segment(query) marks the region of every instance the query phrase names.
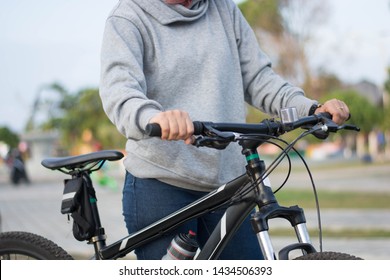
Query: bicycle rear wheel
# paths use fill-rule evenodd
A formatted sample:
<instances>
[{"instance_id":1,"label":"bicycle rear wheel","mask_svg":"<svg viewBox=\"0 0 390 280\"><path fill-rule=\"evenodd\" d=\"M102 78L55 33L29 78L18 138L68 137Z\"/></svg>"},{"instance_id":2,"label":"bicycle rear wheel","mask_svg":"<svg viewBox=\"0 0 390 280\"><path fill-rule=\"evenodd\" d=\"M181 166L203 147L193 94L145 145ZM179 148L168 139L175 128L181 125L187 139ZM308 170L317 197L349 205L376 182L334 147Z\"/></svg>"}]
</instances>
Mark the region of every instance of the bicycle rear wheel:
<instances>
[{"instance_id":1,"label":"bicycle rear wheel","mask_svg":"<svg viewBox=\"0 0 390 280\"><path fill-rule=\"evenodd\" d=\"M337 252L316 252L314 253L313 253L301 256L294 259L295 260L361 260L363 259L349 254Z\"/></svg>"},{"instance_id":2,"label":"bicycle rear wheel","mask_svg":"<svg viewBox=\"0 0 390 280\"><path fill-rule=\"evenodd\" d=\"M32 233L24 232L19 232L15 231L13 232L8 232L0 233L0 260L73 260L73 257L70 255L63 249L53 242L41 236Z\"/></svg>"}]
</instances>

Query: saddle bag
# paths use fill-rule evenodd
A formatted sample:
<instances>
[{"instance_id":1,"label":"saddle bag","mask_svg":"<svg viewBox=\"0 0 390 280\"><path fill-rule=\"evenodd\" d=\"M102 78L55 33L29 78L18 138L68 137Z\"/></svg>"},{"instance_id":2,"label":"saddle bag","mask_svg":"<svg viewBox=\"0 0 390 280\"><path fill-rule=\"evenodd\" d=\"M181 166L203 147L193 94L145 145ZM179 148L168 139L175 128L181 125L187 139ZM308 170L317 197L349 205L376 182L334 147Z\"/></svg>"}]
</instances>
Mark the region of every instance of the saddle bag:
<instances>
[{"instance_id":1,"label":"saddle bag","mask_svg":"<svg viewBox=\"0 0 390 280\"><path fill-rule=\"evenodd\" d=\"M83 177L78 177L76 178L68 179L64 181L64 187L62 203L61 208L61 213L70 215L73 219L73 234L76 239L80 241L89 240L95 234L96 228L95 220L94 220L90 202L95 203L96 201L96 197L95 192L92 188L88 188L88 184L85 182Z\"/></svg>"}]
</instances>

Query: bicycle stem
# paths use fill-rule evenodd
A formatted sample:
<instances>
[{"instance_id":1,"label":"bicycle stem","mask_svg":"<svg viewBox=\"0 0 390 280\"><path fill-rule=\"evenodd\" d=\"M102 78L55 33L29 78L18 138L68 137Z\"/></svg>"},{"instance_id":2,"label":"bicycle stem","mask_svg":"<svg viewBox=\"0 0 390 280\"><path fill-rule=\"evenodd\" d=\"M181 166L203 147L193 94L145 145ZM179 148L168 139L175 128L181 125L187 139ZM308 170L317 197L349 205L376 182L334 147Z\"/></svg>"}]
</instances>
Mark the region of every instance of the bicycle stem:
<instances>
[{"instance_id":1,"label":"bicycle stem","mask_svg":"<svg viewBox=\"0 0 390 280\"><path fill-rule=\"evenodd\" d=\"M257 145L254 145L253 141L244 141L240 143L243 147L242 154L246 157L247 163L246 167L248 176L252 179L253 182L261 182L257 186L257 190L256 190L258 194L256 202L260 208L265 205L277 203L275 196L271 188L265 185L263 181L263 177L265 173L265 165L264 161L260 160L260 157L257 151L258 142Z\"/></svg>"}]
</instances>

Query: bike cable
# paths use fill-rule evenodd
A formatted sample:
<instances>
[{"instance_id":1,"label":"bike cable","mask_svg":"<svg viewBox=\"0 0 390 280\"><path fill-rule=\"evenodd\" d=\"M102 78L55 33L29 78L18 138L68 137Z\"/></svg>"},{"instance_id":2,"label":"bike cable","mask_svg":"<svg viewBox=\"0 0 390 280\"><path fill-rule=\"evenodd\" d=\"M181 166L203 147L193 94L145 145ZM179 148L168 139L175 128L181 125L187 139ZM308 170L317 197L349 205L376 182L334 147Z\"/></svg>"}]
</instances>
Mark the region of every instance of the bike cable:
<instances>
[{"instance_id":1,"label":"bike cable","mask_svg":"<svg viewBox=\"0 0 390 280\"><path fill-rule=\"evenodd\" d=\"M291 160L288 153L292 150L298 155L305 167L310 179L313 191L316 207L316 211L318 224L319 236L319 243L320 251L322 252L323 245L322 238L322 226L318 195L314 180L311 172L309 167L307 163L303 157L293 146L300 140L310 134L312 134L318 129L310 129L300 134L295 140L290 143L284 140L277 137L271 137L268 135L246 135L244 140L255 140L261 138L272 138L273 140L277 140L287 145L286 148L281 147L280 145L272 141L268 140L264 140L264 142L272 144L280 148L281 152L273 161L267 168L260 178L258 179L249 186L246 191L240 193L240 197L244 196L248 193L260 183L273 172L282 161L283 159L287 158L289 163L288 166L288 173L283 183L273 192L276 193L283 188L289 177L291 172ZM239 197L235 197L235 199L239 199Z\"/></svg>"}]
</instances>

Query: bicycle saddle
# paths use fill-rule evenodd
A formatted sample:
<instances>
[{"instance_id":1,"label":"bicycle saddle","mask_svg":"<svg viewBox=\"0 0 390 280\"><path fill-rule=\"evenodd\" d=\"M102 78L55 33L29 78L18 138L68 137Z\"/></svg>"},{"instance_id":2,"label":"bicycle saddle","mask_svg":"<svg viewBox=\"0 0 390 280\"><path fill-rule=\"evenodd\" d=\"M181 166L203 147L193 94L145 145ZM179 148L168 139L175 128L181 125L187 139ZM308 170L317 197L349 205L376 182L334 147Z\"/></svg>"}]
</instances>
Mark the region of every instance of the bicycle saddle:
<instances>
[{"instance_id":1,"label":"bicycle saddle","mask_svg":"<svg viewBox=\"0 0 390 280\"><path fill-rule=\"evenodd\" d=\"M83 168L88 165L94 163L98 163L99 161L103 161L107 160L112 161L119 160L125 156L120 152L115 150L102 150L104 151L93 152L91 153L74 156L63 157L49 158L42 160L41 164L46 168L54 170L64 168L70 170L78 169Z\"/></svg>"}]
</instances>

